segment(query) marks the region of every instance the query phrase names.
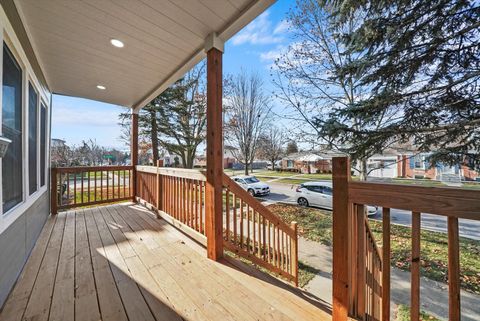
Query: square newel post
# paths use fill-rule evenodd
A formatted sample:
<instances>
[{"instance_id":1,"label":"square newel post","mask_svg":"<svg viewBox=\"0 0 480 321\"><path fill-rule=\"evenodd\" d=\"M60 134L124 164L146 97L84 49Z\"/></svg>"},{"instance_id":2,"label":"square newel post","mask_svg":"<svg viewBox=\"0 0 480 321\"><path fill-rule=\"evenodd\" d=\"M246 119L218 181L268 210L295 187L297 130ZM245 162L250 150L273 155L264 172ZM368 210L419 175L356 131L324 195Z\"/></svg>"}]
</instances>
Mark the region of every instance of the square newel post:
<instances>
[{"instance_id":1,"label":"square newel post","mask_svg":"<svg viewBox=\"0 0 480 321\"><path fill-rule=\"evenodd\" d=\"M333 278L333 320L340 321L347 321L349 312L349 269L350 265L349 258L349 211L348 188L350 177L350 163L348 157L334 157L333 160Z\"/></svg>"},{"instance_id":2,"label":"square newel post","mask_svg":"<svg viewBox=\"0 0 480 321\"><path fill-rule=\"evenodd\" d=\"M223 206L222 193L223 185L222 181L223 177L223 147L222 104L222 65L223 43L215 34L211 34L206 40L205 45L205 50L207 54L207 129L206 137L207 145L207 160L206 183L205 206L206 217L205 224L205 229L207 240L207 254L209 259L217 260L223 257Z\"/></svg>"},{"instance_id":3,"label":"square newel post","mask_svg":"<svg viewBox=\"0 0 480 321\"><path fill-rule=\"evenodd\" d=\"M137 194L136 188L137 184L136 179L137 181L136 165L138 165L138 112L132 110L131 121L131 145L130 143L131 155L132 175L130 183L132 199L135 203Z\"/></svg>"}]
</instances>

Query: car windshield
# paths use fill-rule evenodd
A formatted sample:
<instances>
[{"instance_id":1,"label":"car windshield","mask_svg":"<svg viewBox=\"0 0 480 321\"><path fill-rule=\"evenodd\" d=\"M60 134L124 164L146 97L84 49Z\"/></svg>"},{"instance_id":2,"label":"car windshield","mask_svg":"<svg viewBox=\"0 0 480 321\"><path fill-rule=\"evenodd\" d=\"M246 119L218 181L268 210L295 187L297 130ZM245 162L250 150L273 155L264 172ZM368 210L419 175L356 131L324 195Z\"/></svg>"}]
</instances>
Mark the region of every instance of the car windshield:
<instances>
[{"instance_id":1,"label":"car windshield","mask_svg":"<svg viewBox=\"0 0 480 321\"><path fill-rule=\"evenodd\" d=\"M259 180L255 177L249 177L244 179L247 184L251 184L259 182Z\"/></svg>"}]
</instances>

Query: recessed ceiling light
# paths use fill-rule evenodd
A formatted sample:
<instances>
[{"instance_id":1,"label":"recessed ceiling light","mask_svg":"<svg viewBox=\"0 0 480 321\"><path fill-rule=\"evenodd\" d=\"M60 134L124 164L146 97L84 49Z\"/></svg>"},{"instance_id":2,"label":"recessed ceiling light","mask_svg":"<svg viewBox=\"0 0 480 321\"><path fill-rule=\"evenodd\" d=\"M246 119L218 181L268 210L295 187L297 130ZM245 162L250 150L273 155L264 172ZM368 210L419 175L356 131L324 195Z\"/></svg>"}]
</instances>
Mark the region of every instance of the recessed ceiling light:
<instances>
[{"instance_id":1,"label":"recessed ceiling light","mask_svg":"<svg viewBox=\"0 0 480 321\"><path fill-rule=\"evenodd\" d=\"M112 45L119 48L123 48L124 47L124 43L121 41L117 39L111 39L110 41Z\"/></svg>"},{"instance_id":2,"label":"recessed ceiling light","mask_svg":"<svg viewBox=\"0 0 480 321\"><path fill-rule=\"evenodd\" d=\"M101 90L105 90L107 88L105 86L101 85L97 85L96 87Z\"/></svg>"}]
</instances>

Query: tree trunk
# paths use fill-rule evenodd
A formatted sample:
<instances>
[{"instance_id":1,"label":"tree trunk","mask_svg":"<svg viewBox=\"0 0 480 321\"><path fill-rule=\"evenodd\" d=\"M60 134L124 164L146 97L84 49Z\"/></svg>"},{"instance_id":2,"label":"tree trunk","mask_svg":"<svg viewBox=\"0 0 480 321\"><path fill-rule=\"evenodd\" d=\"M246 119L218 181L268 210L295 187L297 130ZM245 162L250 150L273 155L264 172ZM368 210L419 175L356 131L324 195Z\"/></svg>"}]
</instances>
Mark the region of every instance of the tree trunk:
<instances>
[{"instance_id":1,"label":"tree trunk","mask_svg":"<svg viewBox=\"0 0 480 321\"><path fill-rule=\"evenodd\" d=\"M248 161L246 161L245 164L244 174L247 175L249 175L248 165L249 165Z\"/></svg>"},{"instance_id":2,"label":"tree trunk","mask_svg":"<svg viewBox=\"0 0 480 321\"><path fill-rule=\"evenodd\" d=\"M152 147L153 165L157 164L157 160L159 159L159 155L158 146L159 145L158 140L158 134L156 116L156 112L154 111L150 111L151 125L151 137Z\"/></svg>"},{"instance_id":3,"label":"tree trunk","mask_svg":"<svg viewBox=\"0 0 480 321\"><path fill-rule=\"evenodd\" d=\"M360 159L359 162L360 166L359 175L360 181L366 181L367 179L367 159Z\"/></svg>"}]
</instances>

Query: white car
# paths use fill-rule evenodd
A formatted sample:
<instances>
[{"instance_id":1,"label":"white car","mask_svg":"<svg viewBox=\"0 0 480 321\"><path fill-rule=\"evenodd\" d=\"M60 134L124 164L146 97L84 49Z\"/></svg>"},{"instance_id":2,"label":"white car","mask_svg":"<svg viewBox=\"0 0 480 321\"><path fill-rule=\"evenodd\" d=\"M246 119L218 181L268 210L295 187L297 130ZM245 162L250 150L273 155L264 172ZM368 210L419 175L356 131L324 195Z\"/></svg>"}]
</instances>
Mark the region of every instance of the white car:
<instances>
[{"instance_id":1,"label":"white car","mask_svg":"<svg viewBox=\"0 0 480 321\"><path fill-rule=\"evenodd\" d=\"M231 178L244 189L249 192L252 196L264 196L269 194L270 193L270 189L269 185L266 184L257 179L255 176L235 176Z\"/></svg>"},{"instance_id":2,"label":"white car","mask_svg":"<svg viewBox=\"0 0 480 321\"><path fill-rule=\"evenodd\" d=\"M332 183L328 182L307 182L298 186L296 190L296 195L297 203L301 206L313 206L332 210L333 205L332 204L333 199L331 194L333 194ZM371 206L366 206L368 216L377 214L377 207Z\"/></svg>"}]
</instances>

